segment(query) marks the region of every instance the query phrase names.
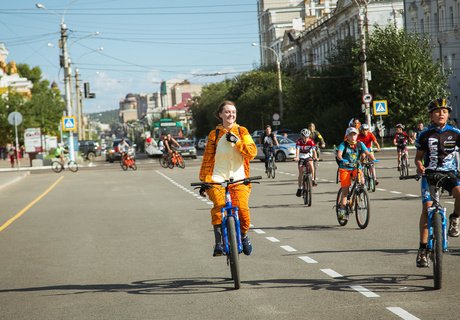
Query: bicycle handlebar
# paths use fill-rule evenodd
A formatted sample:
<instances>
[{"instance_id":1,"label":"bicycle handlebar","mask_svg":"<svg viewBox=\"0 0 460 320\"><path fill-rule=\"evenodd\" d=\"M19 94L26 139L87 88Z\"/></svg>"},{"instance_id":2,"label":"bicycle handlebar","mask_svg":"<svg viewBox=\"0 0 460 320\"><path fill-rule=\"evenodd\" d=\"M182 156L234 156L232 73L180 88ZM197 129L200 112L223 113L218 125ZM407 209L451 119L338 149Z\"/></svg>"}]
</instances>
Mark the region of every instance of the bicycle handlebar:
<instances>
[{"instance_id":1,"label":"bicycle handlebar","mask_svg":"<svg viewBox=\"0 0 460 320\"><path fill-rule=\"evenodd\" d=\"M189 185L194 186L203 186L220 185L225 184L229 185L241 182L243 182L243 184L249 184L251 181L256 180L260 180L263 178L260 176L253 176L255 177L250 177L242 179L232 181L228 180L226 180L223 182L194 182Z\"/></svg>"},{"instance_id":2,"label":"bicycle handlebar","mask_svg":"<svg viewBox=\"0 0 460 320\"><path fill-rule=\"evenodd\" d=\"M452 173L442 172L431 172L427 173L413 175L405 176L398 177L401 180L415 179L417 181L421 179L422 177L426 177L430 179L439 180L437 181L442 180L446 178L455 178L459 179L460 177L459 176Z\"/></svg>"}]
</instances>

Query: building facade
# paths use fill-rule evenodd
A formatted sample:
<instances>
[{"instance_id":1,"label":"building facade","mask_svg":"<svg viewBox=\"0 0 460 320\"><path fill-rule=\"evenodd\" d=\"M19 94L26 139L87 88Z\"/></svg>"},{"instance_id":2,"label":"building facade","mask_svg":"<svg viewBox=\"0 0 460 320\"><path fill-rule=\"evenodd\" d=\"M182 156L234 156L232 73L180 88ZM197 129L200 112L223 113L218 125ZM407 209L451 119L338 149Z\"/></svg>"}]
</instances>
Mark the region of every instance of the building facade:
<instances>
[{"instance_id":1,"label":"building facade","mask_svg":"<svg viewBox=\"0 0 460 320\"><path fill-rule=\"evenodd\" d=\"M455 0L441 0L437 1L417 0L406 0L405 4L406 24L406 30L409 32L422 34L427 36L431 39L433 60L441 63L442 70L448 77L448 88L451 94L450 99L453 106L452 118L460 120L460 107L459 103L460 89L460 65L458 61L460 57L460 2Z\"/></svg>"}]
</instances>

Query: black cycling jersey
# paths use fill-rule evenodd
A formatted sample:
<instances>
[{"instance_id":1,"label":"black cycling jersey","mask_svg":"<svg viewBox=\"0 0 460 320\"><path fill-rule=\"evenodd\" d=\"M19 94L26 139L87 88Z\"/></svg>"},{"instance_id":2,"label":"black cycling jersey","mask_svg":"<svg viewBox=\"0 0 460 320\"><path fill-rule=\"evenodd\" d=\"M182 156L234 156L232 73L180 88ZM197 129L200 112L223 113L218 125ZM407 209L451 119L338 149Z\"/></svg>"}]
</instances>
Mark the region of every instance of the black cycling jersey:
<instances>
[{"instance_id":1,"label":"black cycling jersey","mask_svg":"<svg viewBox=\"0 0 460 320\"><path fill-rule=\"evenodd\" d=\"M416 142L416 148L420 151L424 151L424 165L427 170L440 171L452 171L457 172L457 163L455 153L460 146L460 130L449 125L447 125L441 129L433 125L431 125L421 132Z\"/></svg>"}]
</instances>

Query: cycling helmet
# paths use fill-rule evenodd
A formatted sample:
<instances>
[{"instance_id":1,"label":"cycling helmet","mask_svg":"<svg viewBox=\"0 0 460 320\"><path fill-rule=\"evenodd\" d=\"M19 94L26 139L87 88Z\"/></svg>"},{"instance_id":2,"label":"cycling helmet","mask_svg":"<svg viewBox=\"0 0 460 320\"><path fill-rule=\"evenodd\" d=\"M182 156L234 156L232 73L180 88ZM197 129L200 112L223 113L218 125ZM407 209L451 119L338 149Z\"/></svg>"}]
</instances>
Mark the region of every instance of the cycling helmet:
<instances>
[{"instance_id":1,"label":"cycling helmet","mask_svg":"<svg viewBox=\"0 0 460 320\"><path fill-rule=\"evenodd\" d=\"M362 123L361 129L364 130L369 130L369 128L370 128L368 124L364 123L363 125Z\"/></svg>"},{"instance_id":2,"label":"cycling helmet","mask_svg":"<svg viewBox=\"0 0 460 320\"><path fill-rule=\"evenodd\" d=\"M450 112L452 111L452 107L449 100L447 99L442 98L438 98L436 99L431 101L428 106L428 110L430 113L437 109L445 108L446 109Z\"/></svg>"},{"instance_id":3,"label":"cycling helmet","mask_svg":"<svg viewBox=\"0 0 460 320\"><path fill-rule=\"evenodd\" d=\"M310 130L309 130L305 128L300 131L301 136L305 137L309 137L311 133Z\"/></svg>"},{"instance_id":4,"label":"cycling helmet","mask_svg":"<svg viewBox=\"0 0 460 320\"><path fill-rule=\"evenodd\" d=\"M396 126L396 128L399 128L404 129L405 128L404 125L403 125L400 123L399 122Z\"/></svg>"},{"instance_id":5,"label":"cycling helmet","mask_svg":"<svg viewBox=\"0 0 460 320\"><path fill-rule=\"evenodd\" d=\"M354 133L358 134L358 130L354 127L350 127L348 128L347 129L345 135L347 136L352 133Z\"/></svg>"}]
</instances>

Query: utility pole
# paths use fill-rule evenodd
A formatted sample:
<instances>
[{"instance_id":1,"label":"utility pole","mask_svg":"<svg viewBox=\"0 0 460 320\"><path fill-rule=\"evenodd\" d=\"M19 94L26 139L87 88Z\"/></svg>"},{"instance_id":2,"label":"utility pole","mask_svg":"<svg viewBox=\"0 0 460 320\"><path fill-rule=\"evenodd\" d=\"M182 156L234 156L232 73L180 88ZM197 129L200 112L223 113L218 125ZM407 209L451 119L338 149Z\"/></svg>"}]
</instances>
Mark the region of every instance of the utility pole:
<instances>
[{"instance_id":1,"label":"utility pole","mask_svg":"<svg viewBox=\"0 0 460 320\"><path fill-rule=\"evenodd\" d=\"M62 59L61 63L63 64L64 70L65 97L65 99L67 110L67 115L68 117L72 116L71 90L71 71L69 61L67 46L67 27L66 25L62 20L61 25L61 41ZM74 140L73 131L69 131L69 153L71 161L75 161Z\"/></svg>"},{"instance_id":2,"label":"utility pole","mask_svg":"<svg viewBox=\"0 0 460 320\"><path fill-rule=\"evenodd\" d=\"M77 115L77 119L78 139L81 140L85 140L85 134L83 126L82 117L82 111L83 107L82 102L82 98L80 86L79 74L79 70L75 68L75 83L76 97Z\"/></svg>"},{"instance_id":3,"label":"utility pole","mask_svg":"<svg viewBox=\"0 0 460 320\"><path fill-rule=\"evenodd\" d=\"M367 61L366 50L366 36L365 21L367 24L367 4L366 0L362 0L363 5L360 5L358 1L355 0L359 10L358 17L358 21L360 37L360 42L361 50L359 59L361 63L362 88L362 95L364 96L369 94L368 79ZM366 123L371 127L371 121L370 102L364 102L365 106Z\"/></svg>"}]
</instances>

